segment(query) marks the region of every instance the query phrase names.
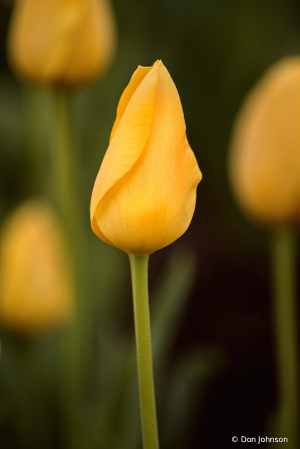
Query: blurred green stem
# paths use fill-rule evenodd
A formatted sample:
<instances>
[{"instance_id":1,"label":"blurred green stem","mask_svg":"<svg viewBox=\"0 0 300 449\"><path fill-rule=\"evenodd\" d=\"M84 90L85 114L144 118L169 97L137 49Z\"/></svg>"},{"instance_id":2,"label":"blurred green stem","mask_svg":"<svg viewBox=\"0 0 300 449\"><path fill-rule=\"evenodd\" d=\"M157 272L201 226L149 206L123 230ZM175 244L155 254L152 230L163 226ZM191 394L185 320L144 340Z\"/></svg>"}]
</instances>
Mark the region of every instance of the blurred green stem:
<instances>
[{"instance_id":1,"label":"blurred green stem","mask_svg":"<svg viewBox=\"0 0 300 449\"><path fill-rule=\"evenodd\" d=\"M54 93L54 101L55 139L53 145L53 154L55 179L56 201L65 225L66 237L72 252L74 263L75 278L77 295L76 294L77 327L85 325L85 329L81 329L81 340L89 335L89 324L87 324L89 313L89 301L85 300L89 293L89 275L87 251L84 230L82 224L82 208L79 202L79 187L80 181L76 149L74 139L74 133L72 115L72 94L67 90L56 90ZM88 349L89 342L86 339L86 344L82 349L85 353Z\"/></svg>"},{"instance_id":2,"label":"blurred green stem","mask_svg":"<svg viewBox=\"0 0 300 449\"><path fill-rule=\"evenodd\" d=\"M87 275L85 249L81 224L81 210L78 203L78 193L77 158L73 136L72 109L72 94L67 90L54 90L53 95L54 110L53 115L54 124L53 137L53 151L55 200L63 220L65 228L65 234L70 250L74 267L74 281L75 285L74 292L75 311L72 324L67 332L65 341L62 342L62 363L66 364L66 385L63 381L63 387L64 410L68 425L68 444L70 448L76 447L76 423L79 411L81 395L81 385L83 385L83 370L87 363L89 355L89 331L87 322L88 308L84 305L90 301L83 301L87 295Z\"/></svg>"},{"instance_id":3,"label":"blurred green stem","mask_svg":"<svg viewBox=\"0 0 300 449\"><path fill-rule=\"evenodd\" d=\"M296 264L297 242L296 236L293 230L289 229L278 229L272 237L273 255L273 270L275 302L275 320L277 343L277 353L279 396L279 411L277 432L278 430L278 436L288 438L290 448L299 449L299 387L298 383L299 379L298 347L297 342L298 335L297 326L296 287Z\"/></svg>"},{"instance_id":4,"label":"blurred green stem","mask_svg":"<svg viewBox=\"0 0 300 449\"><path fill-rule=\"evenodd\" d=\"M132 278L136 342L137 351L138 371L139 378L140 400L143 441L143 445L144 449L158 449L159 445L158 440L155 399L153 375L152 357L151 348L151 336L149 310L148 285L148 262L149 256L134 256L129 254Z\"/></svg>"},{"instance_id":5,"label":"blurred green stem","mask_svg":"<svg viewBox=\"0 0 300 449\"><path fill-rule=\"evenodd\" d=\"M54 90L55 140L53 147L53 154L54 164L56 197L58 202L58 206L67 226L67 231L73 233L72 229L76 226L77 219L76 214L76 207L75 198L77 198L77 193L75 187L75 160L72 124L72 101L71 92L64 90Z\"/></svg>"}]
</instances>

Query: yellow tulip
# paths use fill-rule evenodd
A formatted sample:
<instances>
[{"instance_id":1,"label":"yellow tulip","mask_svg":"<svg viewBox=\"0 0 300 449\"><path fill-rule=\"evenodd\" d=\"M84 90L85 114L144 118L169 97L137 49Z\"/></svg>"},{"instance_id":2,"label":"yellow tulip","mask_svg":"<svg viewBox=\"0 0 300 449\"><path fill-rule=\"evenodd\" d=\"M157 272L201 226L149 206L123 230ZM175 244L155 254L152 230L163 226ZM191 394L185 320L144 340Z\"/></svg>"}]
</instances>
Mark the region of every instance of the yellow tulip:
<instances>
[{"instance_id":1,"label":"yellow tulip","mask_svg":"<svg viewBox=\"0 0 300 449\"><path fill-rule=\"evenodd\" d=\"M115 26L109 0L19 0L15 2L8 38L8 53L12 66L16 72L30 81L41 84L72 88L77 87L92 80L104 71L111 61L115 47Z\"/></svg>"},{"instance_id":2,"label":"yellow tulip","mask_svg":"<svg viewBox=\"0 0 300 449\"><path fill-rule=\"evenodd\" d=\"M122 95L118 106L116 119L111 133L110 142L95 182L91 200L91 225L95 234L105 242L134 255L147 255L172 243L184 233L190 224L194 212L196 199L196 188L202 177L195 156L188 143L186 136L186 129L182 107L176 87L166 68L160 60L151 67L138 67Z\"/></svg>"},{"instance_id":3,"label":"yellow tulip","mask_svg":"<svg viewBox=\"0 0 300 449\"><path fill-rule=\"evenodd\" d=\"M272 67L248 96L237 118L232 137L230 156L230 175L234 191L241 205L253 218L268 224L280 225L300 222L300 57L285 58Z\"/></svg>"},{"instance_id":4,"label":"yellow tulip","mask_svg":"<svg viewBox=\"0 0 300 449\"><path fill-rule=\"evenodd\" d=\"M0 246L0 319L4 326L14 331L25 334L33 334L68 320L72 314L73 296L73 286L70 266L60 229L53 211L42 201L32 200L26 202L20 206L7 218L2 230Z\"/></svg>"}]
</instances>

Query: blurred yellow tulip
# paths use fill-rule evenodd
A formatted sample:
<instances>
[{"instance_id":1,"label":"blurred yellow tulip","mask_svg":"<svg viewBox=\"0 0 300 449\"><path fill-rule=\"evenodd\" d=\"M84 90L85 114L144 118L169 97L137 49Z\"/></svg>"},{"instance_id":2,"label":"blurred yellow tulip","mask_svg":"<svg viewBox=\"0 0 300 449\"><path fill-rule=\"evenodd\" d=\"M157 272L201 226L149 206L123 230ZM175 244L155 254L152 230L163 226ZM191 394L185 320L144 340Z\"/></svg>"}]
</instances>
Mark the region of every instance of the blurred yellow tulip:
<instances>
[{"instance_id":1,"label":"blurred yellow tulip","mask_svg":"<svg viewBox=\"0 0 300 449\"><path fill-rule=\"evenodd\" d=\"M9 329L24 334L33 334L66 321L71 318L73 302L73 286L70 265L59 226L53 211L47 204L39 200L32 200L24 203L15 210L7 219L2 229L0 245L0 319L3 325Z\"/></svg>"},{"instance_id":2,"label":"blurred yellow tulip","mask_svg":"<svg viewBox=\"0 0 300 449\"><path fill-rule=\"evenodd\" d=\"M134 255L147 255L170 244L182 235L189 226L194 212L196 199L196 188L202 177L195 156L188 143L186 136L186 129L182 107L176 87L166 68L160 60L151 67L138 67L122 95L118 106L116 119L111 134L109 146L96 179L91 200L91 220L92 228L96 235L104 241Z\"/></svg>"},{"instance_id":3,"label":"blurred yellow tulip","mask_svg":"<svg viewBox=\"0 0 300 449\"><path fill-rule=\"evenodd\" d=\"M300 223L300 57L296 56L281 60L271 68L248 96L237 118L234 128L230 151L230 175L234 191L241 206L254 218L267 224L280 225Z\"/></svg>"},{"instance_id":4,"label":"blurred yellow tulip","mask_svg":"<svg viewBox=\"0 0 300 449\"><path fill-rule=\"evenodd\" d=\"M115 48L115 41L116 35L114 18L110 7L109 0L19 0L15 2L8 37L8 55L12 66L19 75L34 83L71 88L75 88L92 80L105 71L111 61Z\"/></svg>"}]
</instances>

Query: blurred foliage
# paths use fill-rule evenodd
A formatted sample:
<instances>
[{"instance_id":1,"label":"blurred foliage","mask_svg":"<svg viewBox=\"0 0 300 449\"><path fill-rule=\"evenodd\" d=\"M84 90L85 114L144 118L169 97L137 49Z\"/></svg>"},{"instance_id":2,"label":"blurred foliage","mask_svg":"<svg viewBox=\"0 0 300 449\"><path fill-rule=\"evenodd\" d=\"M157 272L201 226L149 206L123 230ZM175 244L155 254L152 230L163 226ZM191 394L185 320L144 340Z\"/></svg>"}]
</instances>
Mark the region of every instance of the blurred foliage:
<instances>
[{"instance_id":1,"label":"blurred foliage","mask_svg":"<svg viewBox=\"0 0 300 449\"><path fill-rule=\"evenodd\" d=\"M150 260L150 289L156 388L162 448L230 447L232 435L258 435L263 431L268 411L273 406L275 382L273 365L270 296L268 285L267 241L264 231L253 227L240 213L232 200L227 180L227 148L232 122L244 95L268 66L282 56L298 53L300 48L300 6L295 0L128 0L113 0L119 36L117 57L107 75L74 95L74 120L79 164L78 185L80 209L78 213L83 220L88 259L89 294L85 329L89 346L83 367L83 385L80 394L80 408L76 409L75 448L141 448L137 384L134 349L129 263L125 254L99 241L89 228L89 203L93 184L106 148L119 97L138 64L148 66L162 58L178 88L186 118L188 137L204 176L198 190L198 201L194 219L187 233L176 243L152 256ZM18 338L1 330L2 352L0 362L0 447L4 449L68 448L70 440L66 402L65 339L66 329L60 329L35 340ZM43 89L24 85L11 73L6 61L5 40L11 7L8 2L1 2L0 11L0 221L17 204L32 194L38 193L54 199L49 133L51 116L50 93Z\"/></svg>"}]
</instances>

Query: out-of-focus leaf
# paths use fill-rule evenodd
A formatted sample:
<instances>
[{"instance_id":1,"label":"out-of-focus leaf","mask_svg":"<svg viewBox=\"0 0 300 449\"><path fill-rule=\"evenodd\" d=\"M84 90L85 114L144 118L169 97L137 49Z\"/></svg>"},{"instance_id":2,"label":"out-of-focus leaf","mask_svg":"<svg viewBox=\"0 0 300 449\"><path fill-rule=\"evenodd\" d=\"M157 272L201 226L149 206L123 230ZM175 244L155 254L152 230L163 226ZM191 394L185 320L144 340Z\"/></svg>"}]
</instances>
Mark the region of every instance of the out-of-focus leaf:
<instances>
[{"instance_id":1,"label":"out-of-focus leaf","mask_svg":"<svg viewBox=\"0 0 300 449\"><path fill-rule=\"evenodd\" d=\"M5 423L6 416L12 426L9 430L20 448L25 449L51 448L53 443L53 436L57 430L52 419L52 413L57 413L57 393L58 357L56 348L58 333L49 333L42 338L36 339L23 339L2 334L2 350L0 362L0 389L5 390L5 413L0 441L0 446L4 445L6 428Z\"/></svg>"},{"instance_id":2,"label":"out-of-focus leaf","mask_svg":"<svg viewBox=\"0 0 300 449\"><path fill-rule=\"evenodd\" d=\"M161 424L162 434L162 443L165 448L178 448L183 447L194 424L193 419L196 407L201 410L200 402L202 401L209 382L220 370L224 362L224 355L221 356L220 352L214 348L200 348L185 355L178 361L168 386L167 396L165 402L164 419Z\"/></svg>"},{"instance_id":3,"label":"out-of-focus leaf","mask_svg":"<svg viewBox=\"0 0 300 449\"><path fill-rule=\"evenodd\" d=\"M152 329L152 342L153 356L155 365L159 366L163 358L165 358L170 347L173 342L180 323L180 319L185 306L195 278L196 268L196 255L191 251L184 251L172 253L169 263L168 271L163 282L158 291L155 298L155 307L151 315Z\"/></svg>"}]
</instances>

